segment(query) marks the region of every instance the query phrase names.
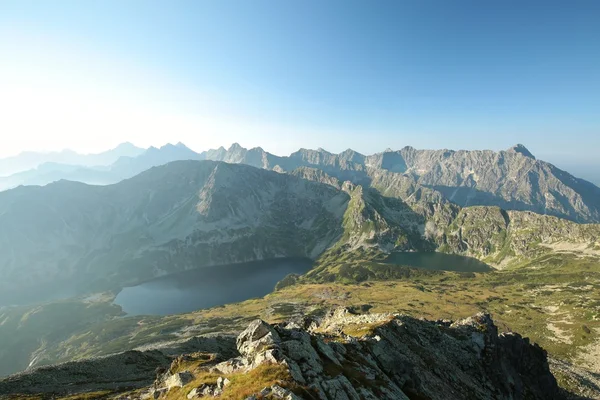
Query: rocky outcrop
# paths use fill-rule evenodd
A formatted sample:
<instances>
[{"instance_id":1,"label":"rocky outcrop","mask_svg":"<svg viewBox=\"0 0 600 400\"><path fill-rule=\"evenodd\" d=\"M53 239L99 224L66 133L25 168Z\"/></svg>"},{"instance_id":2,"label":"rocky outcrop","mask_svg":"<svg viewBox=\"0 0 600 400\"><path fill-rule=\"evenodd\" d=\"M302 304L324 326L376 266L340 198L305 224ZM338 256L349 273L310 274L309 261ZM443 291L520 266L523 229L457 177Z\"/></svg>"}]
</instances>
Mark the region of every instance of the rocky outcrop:
<instances>
[{"instance_id":1,"label":"rocky outcrop","mask_svg":"<svg viewBox=\"0 0 600 400\"><path fill-rule=\"evenodd\" d=\"M481 314L453 323L449 321L430 322L399 315L375 315L353 316L346 310L338 310L308 330L295 323L272 326L262 321L255 321L238 338L239 357L213 366L213 372L225 374L245 373L264 363L278 363L287 367L293 380L291 386L302 387L318 399L485 399L561 399L555 379L550 372L544 350L515 333L500 334L489 315ZM371 329L358 337L349 335L352 325Z\"/></svg>"},{"instance_id":2,"label":"rocky outcrop","mask_svg":"<svg viewBox=\"0 0 600 400\"><path fill-rule=\"evenodd\" d=\"M175 394L192 399L214 397L231 398L232 394L244 392L247 399L269 398L290 400L305 399L337 400L346 399L428 399L432 400L473 399L564 399L549 368L546 351L515 333L499 333L489 315L481 314L459 321L427 321L397 314L353 314L349 309L339 308L316 320L305 318L293 322L271 325L261 320L254 321L236 339L237 356L224 361L217 355L212 355L209 363L194 364L194 355L181 355L168 366L172 359L155 350L147 353L129 352L107 358L83 361L39 369L35 373L16 376L0 382L0 394L71 394L103 389L113 390L115 399L158 399ZM262 380L255 394L248 393L246 375ZM270 378L255 375L266 368L277 368L278 373ZM140 388L144 383L147 388L134 391L125 391L129 388ZM157 371L157 377L153 384L149 381Z\"/></svg>"}]
</instances>

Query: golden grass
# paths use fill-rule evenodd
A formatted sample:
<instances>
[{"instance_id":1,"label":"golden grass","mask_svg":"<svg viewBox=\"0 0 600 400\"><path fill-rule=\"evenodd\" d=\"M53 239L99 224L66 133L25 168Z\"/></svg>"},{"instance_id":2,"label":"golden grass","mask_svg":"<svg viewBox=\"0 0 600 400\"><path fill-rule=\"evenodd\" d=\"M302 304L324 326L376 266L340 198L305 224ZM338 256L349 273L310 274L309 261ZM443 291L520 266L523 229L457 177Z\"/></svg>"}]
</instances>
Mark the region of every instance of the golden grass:
<instances>
[{"instance_id":1,"label":"golden grass","mask_svg":"<svg viewBox=\"0 0 600 400\"><path fill-rule=\"evenodd\" d=\"M222 394L219 398L223 400L240 400L259 392L264 388L277 384L283 387L289 387L291 383L291 377L287 368L284 366L276 364L263 364L248 373L239 373L224 375L213 373L207 371L201 372L196 372L194 380L190 383L182 388L177 388L173 389L167 393L166 400L187 400L187 395L191 390L204 384L215 385L217 380L220 376L226 377L230 380L230 384L226 386Z\"/></svg>"},{"instance_id":2,"label":"golden grass","mask_svg":"<svg viewBox=\"0 0 600 400\"><path fill-rule=\"evenodd\" d=\"M79 394L67 396L60 398L60 400L88 400L103 399L112 394L114 393L111 391L97 391L95 392L81 393Z\"/></svg>"}]
</instances>

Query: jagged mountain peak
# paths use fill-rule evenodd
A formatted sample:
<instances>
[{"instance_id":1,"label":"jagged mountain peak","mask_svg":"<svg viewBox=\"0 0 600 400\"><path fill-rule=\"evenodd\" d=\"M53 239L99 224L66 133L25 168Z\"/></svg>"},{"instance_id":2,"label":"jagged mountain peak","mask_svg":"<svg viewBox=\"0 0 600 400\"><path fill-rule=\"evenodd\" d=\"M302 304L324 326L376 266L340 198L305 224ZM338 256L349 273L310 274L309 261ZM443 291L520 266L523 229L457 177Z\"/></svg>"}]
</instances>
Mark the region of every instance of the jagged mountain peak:
<instances>
[{"instance_id":1,"label":"jagged mountain peak","mask_svg":"<svg viewBox=\"0 0 600 400\"><path fill-rule=\"evenodd\" d=\"M512 152L519 153L527 157L534 159L536 159L534 155L522 144L516 144L507 150L508 152Z\"/></svg>"},{"instance_id":2,"label":"jagged mountain peak","mask_svg":"<svg viewBox=\"0 0 600 400\"><path fill-rule=\"evenodd\" d=\"M114 148L115 150L119 149L133 149L138 147L134 145L134 144L128 141L119 144Z\"/></svg>"},{"instance_id":3,"label":"jagged mountain peak","mask_svg":"<svg viewBox=\"0 0 600 400\"><path fill-rule=\"evenodd\" d=\"M320 146L317 150L317 152L328 154L334 154L330 152L321 147ZM308 151L310 151L309 149Z\"/></svg>"},{"instance_id":4,"label":"jagged mountain peak","mask_svg":"<svg viewBox=\"0 0 600 400\"><path fill-rule=\"evenodd\" d=\"M239 144L240 143L235 142L229 147L228 151L232 151L247 150Z\"/></svg>"}]
</instances>

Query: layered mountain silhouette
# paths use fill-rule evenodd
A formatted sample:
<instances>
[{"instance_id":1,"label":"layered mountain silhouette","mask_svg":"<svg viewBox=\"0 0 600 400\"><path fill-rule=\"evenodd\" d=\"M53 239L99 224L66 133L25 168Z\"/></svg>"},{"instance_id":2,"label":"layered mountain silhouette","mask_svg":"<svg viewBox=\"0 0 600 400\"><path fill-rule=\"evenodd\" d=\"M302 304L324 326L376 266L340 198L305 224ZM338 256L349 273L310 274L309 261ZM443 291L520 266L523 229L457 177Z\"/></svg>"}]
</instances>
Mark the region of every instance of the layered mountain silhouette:
<instances>
[{"instance_id":1,"label":"layered mountain silhouette","mask_svg":"<svg viewBox=\"0 0 600 400\"><path fill-rule=\"evenodd\" d=\"M110 166L76 168L71 165L47 164L40 166L35 170L0 179L0 189L6 189L22 185L42 185L62 179L94 184L112 184L131 177L152 167L179 160L209 160L248 165L274 171L292 173L299 168L314 168L336 179L374 188L387 196L398 197L409 203L419 200L432 202L449 201L461 206L482 205L493 205L512 210L526 210L538 213L558 216L580 222L600 222L600 188L587 181L575 177L549 163L536 159L524 145L517 145L505 151L487 151L419 150L409 147L394 151L388 149L384 152L366 156L349 149L337 155L322 149L312 150L302 149L285 157L277 156L258 148L246 149L235 143L228 149L223 148L197 153L180 143L158 148L151 148L136 156L121 157Z\"/></svg>"},{"instance_id":2,"label":"layered mountain silhouette","mask_svg":"<svg viewBox=\"0 0 600 400\"><path fill-rule=\"evenodd\" d=\"M123 143L115 148L98 154L80 154L70 150L64 150L60 152L41 153L37 152L24 152L16 156L2 159L0 159L0 177L5 177L21 172L33 170L45 164L41 171L43 173L52 170L56 170L67 169L66 166L106 166L115 162L121 157L134 157L143 153L144 149L137 147L130 143Z\"/></svg>"},{"instance_id":3,"label":"layered mountain silhouette","mask_svg":"<svg viewBox=\"0 0 600 400\"><path fill-rule=\"evenodd\" d=\"M160 148L151 147L131 155L120 156L108 165L99 165L88 166L52 163L45 163L32 170L22 172L0 179L0 190L13 188L22 185L43 185L61 180L66 180L98 185L106 185L118 182L136 175L154 166L162 165L174 161L204 159L201 155L194 152L179 142L177 145L168 144Z\"/></svg>"}]
</instances>

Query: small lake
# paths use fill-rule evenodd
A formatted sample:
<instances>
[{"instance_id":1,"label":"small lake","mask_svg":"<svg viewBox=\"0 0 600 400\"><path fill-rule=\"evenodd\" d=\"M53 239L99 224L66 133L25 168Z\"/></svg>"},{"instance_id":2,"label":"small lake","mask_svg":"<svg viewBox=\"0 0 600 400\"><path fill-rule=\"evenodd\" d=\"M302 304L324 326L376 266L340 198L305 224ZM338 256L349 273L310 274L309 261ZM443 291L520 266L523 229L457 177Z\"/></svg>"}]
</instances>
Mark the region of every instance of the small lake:
<instances>
[{"instance_id":1,"label":"small lake","mask_svg":"<svg viewBox=\"0 0 600 400\"><path fill-rule=\"evenodd\" d=\"M129 315L163 315L183 313L230 303L238 302L257 297L261 297L273 291L276 283L291 273L303 274L310 270L313 265L311 259L295 258L284 258L270 260L202 268L187 271L158 278L133 287L124 288L116 297L114 303L120 306Z\"/></svg>"},{"instance_id":2,"label":"small lake","mask_svg":"<svg viewBox=\"0 0 600 400\"><path fill-rule=\"evenodd\" d=\"M487 272L493 270L490 266L474 258L456 255L441 253L407 252L399 252L390 254L386 261L387 263L422 269L462 272Z\"/></svg>"}]
</instances>

